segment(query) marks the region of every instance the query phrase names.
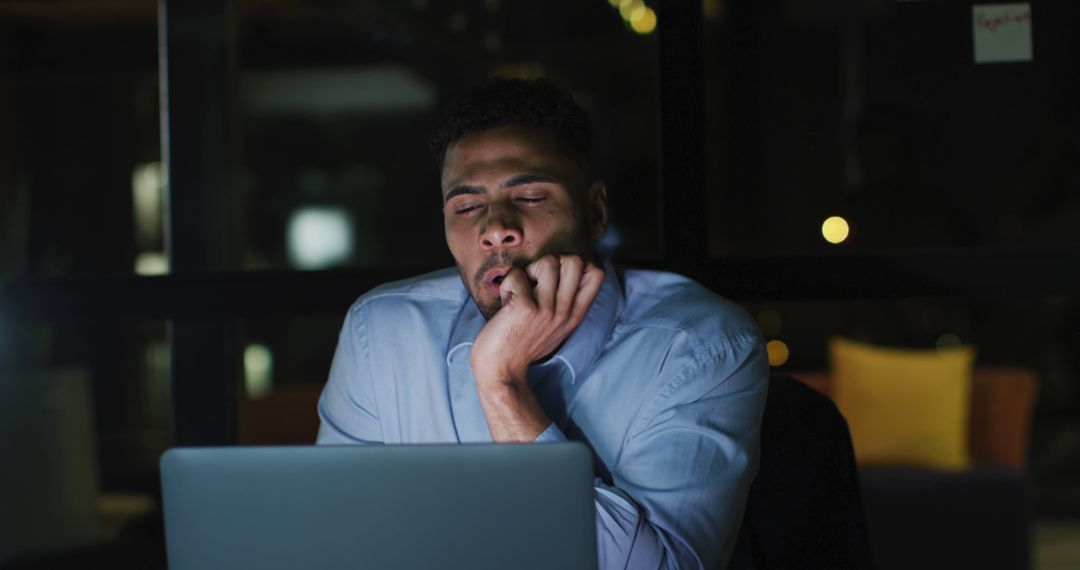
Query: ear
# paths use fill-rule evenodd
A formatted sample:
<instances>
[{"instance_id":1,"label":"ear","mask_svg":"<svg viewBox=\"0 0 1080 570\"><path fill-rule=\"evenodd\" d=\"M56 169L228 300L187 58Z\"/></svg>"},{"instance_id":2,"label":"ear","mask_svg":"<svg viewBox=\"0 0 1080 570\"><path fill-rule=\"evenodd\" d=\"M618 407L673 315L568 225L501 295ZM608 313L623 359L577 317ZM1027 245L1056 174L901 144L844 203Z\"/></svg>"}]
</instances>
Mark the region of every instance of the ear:
<instances>
[{"instance_id":1,"label":"ear","mask_svg":"<svg viewBox=\"0 0 1080 570\"><path fill-rule=\"evenodd\" d=\"M591 234L594 239L600 238L606 231L608 224L608 216L606 186L602 181L597 180L590 186L587 196L590 228Z\"/></svg>"}]
</instances>

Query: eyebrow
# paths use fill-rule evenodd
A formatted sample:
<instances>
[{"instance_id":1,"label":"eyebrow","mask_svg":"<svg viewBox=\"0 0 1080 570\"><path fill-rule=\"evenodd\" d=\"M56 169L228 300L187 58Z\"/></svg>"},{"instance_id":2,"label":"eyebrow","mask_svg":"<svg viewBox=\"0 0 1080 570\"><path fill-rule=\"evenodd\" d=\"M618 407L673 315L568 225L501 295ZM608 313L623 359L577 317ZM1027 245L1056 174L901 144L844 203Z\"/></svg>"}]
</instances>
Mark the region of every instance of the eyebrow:
<instances>
[{"instance_id":1,"label":"eyebrow","mask_svg":"<svg viewBox=\"0 0 1080 570\"><path fill-rule=\"evenodd\" d=\"M524 173L513 177L504 183L501 187L505 188L535 183L555 183L559 181L556 178L546 174L528 173Z\"/></svg>"},{"instance_id":2,"label":"eyebrow","mask_svg":"<svg viewBox=\"0 0 1080 570\"><path fill-rule=\"evenodd\" d=\"M459 195L475 195L484 193L483 189L479 187L466 185L460 185L449 190L444 198L444 203L448 202L453 198Z\"/></svg>"},{"instance_id":3,"label":"eyebrow","mask_svg":"<svg viewBox=\"0 0 1080 570\"><path fill-rule=\"evenodd\" d=\"M514 176L499 186L503 188L507 188L536 183L557 183L558 179L550 175L533 173L525 173ZM484 189L480 187L464 184L455 187L448 191L444 198L444 203L448 202L453 198L459 195L476 195L485 193Z\"/></svg>"}]
</instances>

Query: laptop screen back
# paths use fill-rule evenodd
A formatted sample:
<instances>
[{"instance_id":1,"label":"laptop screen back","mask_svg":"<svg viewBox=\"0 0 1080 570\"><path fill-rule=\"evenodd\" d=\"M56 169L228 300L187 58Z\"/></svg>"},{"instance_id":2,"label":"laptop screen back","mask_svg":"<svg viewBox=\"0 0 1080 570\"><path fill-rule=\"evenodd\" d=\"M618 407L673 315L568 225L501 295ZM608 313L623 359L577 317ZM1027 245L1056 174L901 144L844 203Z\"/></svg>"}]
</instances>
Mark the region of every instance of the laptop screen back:
<instances>
[{"instance_id":1,"label":"laptop screen back","mask_svg":"<svg viewBox=\"0 0 1080 570\"><path fill-rule=\"evenodd\" d=\"M460 445L175 448L162 455L161 465L168 561L172 570L204 570L245 568L276 569L451 568L590 569L597 567L591 453L579 443L519 445Z\"/></svg>"}]
</instances>

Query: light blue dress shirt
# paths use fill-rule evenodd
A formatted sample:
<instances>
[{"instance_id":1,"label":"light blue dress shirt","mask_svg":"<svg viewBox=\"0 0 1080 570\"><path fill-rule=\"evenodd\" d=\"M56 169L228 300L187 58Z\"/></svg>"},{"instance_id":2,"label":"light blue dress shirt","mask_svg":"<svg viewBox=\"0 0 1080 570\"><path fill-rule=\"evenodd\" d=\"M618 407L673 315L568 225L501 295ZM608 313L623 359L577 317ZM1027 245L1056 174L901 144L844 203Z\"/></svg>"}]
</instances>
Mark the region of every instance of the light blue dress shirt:
<instances>
[{"instance_id":1,"label":"light blue dress shirt","mask_svg":"<svg viewBox=\"0 0 1080 570\"><path fill-rule=\"evenodd\" d=\"M602 569L714 568L730 559L750 485L757 469L760 423L767 389L768 361L757 327L741 308L682 276L655 271L617 270L607 262L605 281L584 320L554 356L529 368L529 383L552 423L535 441L579 440L593 449L596 469L595 498L599 561ZM346 315L328 380L318 405L321 422L318 444L492 442L469 362L473 341L486 322L453 268L376 288L356 301Z\"/></svg>"}]
</instances>

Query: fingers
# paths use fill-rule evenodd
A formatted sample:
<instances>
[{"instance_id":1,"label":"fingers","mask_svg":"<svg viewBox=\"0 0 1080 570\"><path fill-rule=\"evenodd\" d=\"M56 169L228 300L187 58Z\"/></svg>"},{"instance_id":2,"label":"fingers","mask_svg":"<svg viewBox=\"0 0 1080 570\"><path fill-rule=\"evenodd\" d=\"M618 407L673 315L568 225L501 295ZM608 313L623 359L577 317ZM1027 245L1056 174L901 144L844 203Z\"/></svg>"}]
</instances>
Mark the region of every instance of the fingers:
<instances>
[{"instance_id":1,"label":"fingers","mask_svg":"<svg viewBox=\"0 0 1080 570\"><path fill-rule=\"evenodd\" d=\"M514 270L508 274L500 291L510 291L521 296L530 278L537 284L531 290L530 298L541 312L550 316L552 324L565 331L571 331L580 324L603 284L604 270L592 263L587 263L578 255L554 256L550 255L541 258L528 265L524 270ZM509 298L503 292L503 304L507 304Z\"/></svg>"},{"instance_id":2,"label":"fingers","mask_svg":"<svg viewBox=\"0 0 1080 570\"><path fill-rule=\"evenodd\" d=\"M501 301L503 307L520 303L532 307L536 305L532 285L526 272L519 268L510 268L500 285L499 292Z\"/></svg>"},{"instance_id":3,"label":"fingers","mask_svg":"<svg viewBox=\"0 0 1080 570\"><path fill-rule=\"evenodd\" d=\"M488 358L506 360L510 356L527 364L553 354L582 322L603 285L604 271L593 263L587 263L578 255L552 256L548 255L535 261L524 268L510 268L498 288L503 308L487 322L474 347L473 354L486 354ZM484 352L483 348L490 342L507 349Z\"/></svg>"},{"instance_id":4,"label":"fingers","mask_svg":"<svg viewBox=\"0 0 1080 570\"><path fill-rule=\"evenodd\" d=\"M562 323L568 320L572 314L574 307L585 264L580 257L573 255L559 256L559 281L556 294L555 315L556 322Z\"/></svg>"},{"instance_id":5,"label":"fingers","mask_svg":"<svg viewBox=\"0 0 1080 570\"><path fill-rule=\"evenodd\" d=\"M533 291L538 307L546 313L553 313L556 306L556 296L560 281L560 264L559 257L548 255L538 259L526 267L525 271L536 283Z\"/></svg>"},{"instance_id":6,"label":"fingers","mask_svg":"<svg viewBox=\"0 0 1080 570\"><path fill-rule=\"evenodd\" d=\"M603 269L592 263L585 264L577 290L569 324L570 328L576 328L585 317L591 304L597 296L604 282L605 274Z\"/></svg>"}]
</instances>

